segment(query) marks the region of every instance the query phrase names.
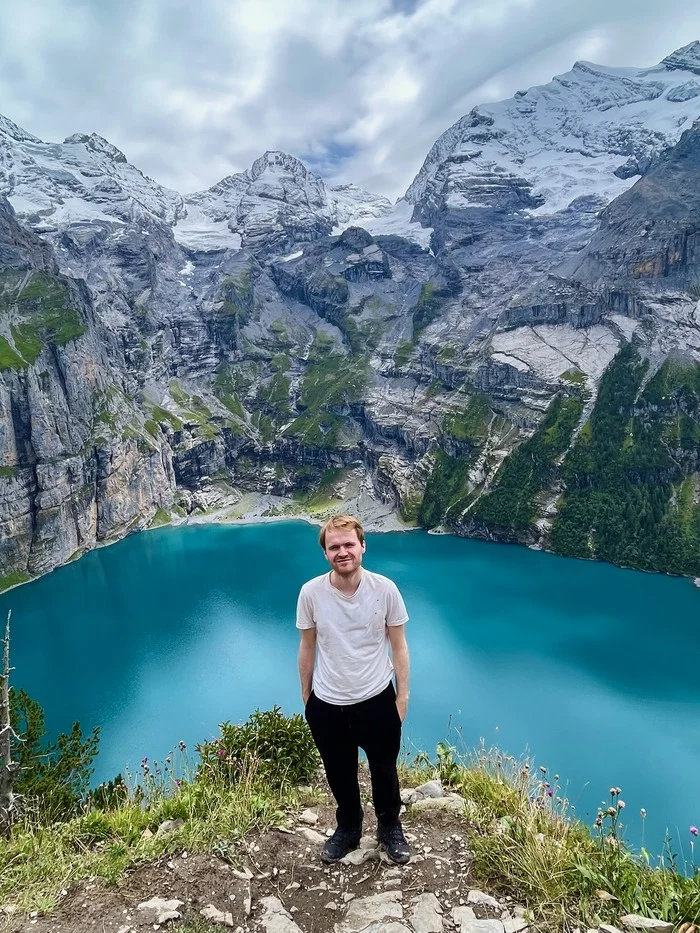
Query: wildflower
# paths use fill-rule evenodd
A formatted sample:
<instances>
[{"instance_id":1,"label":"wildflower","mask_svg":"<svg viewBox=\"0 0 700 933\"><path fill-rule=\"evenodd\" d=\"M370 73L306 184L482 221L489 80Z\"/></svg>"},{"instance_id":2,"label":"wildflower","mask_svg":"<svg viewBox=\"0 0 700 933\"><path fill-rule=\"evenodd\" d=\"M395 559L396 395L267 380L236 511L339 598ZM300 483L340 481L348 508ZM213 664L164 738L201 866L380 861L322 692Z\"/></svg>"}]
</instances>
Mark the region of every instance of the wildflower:
<instances>
[{"instance_id":1,"label":"wildflower","mask_svg":"<svg viewBox=\"0 0 700 933\"><path fill-rule=\"evenodd\" d=\"M540 766L540 771L544 774L546 774L547 770L547 768L543 766Z\"/></svg>"},{"instance_id":2,"label":"wildflower","mask_svg":"<svg viewBox=\"0 0 700 933\"><path fill-rule=\"evenodd\" d=\"M179 744L178 742L178 747L179 751L184 753L186 749L186 745L184 741L180 740Z\"/></svg>"},{"instance_id":3,"label":"wildflower","mask_svg":"<svg viewBox=\"0 0 700 933\"><path fill-rule=\"evenodd\" d=\"M616 787L615 789L615 793L616 795L620 795L622 791L620 787Z\"/></svg>"},{"instance_id":4,"label":"wildflower","mask_svg":"<svg viewBox=\"0 0 700 933\"><path fill-rule=\"evenodd\" d=\"M559 775L557 774L554 775L554 780L557 781L559 780Z\"/></svg>"},{"instance_id":5,"label":"wildflower","mask_svg":"<svg viewBox=\"0 0 700 933\"><path fill-rule=\"evenodd\" d=\"M600 814L596 819L595 823L596 827L601 827L603 822L602 816Z\"/></svg>"},{"instance_id":6,"label":"wildflower","mask_svg":"<svg viewBox=\"0 0 700 933\"><path fill-rule=\"evenodd\" d=\"M690 834L697 837L698 835L698 828L694 825L689 828Z\"/></svg>"},{"instance_id":7,"label":"wildflower","mask_svg":"<svg viewBox=\"0 0 700 933\"><path fill-rule=\"evenodd\" d=\"M550 786L551 785L547 782L543 782L542 786L544 789L548 789Z\"/></svg>"},{"instance_id":8,"label":"wildflower","mask_svg":"<svg viewBox=\"0 0 700 933\"><path fill-rule=\"evenodd\" d=\"M622 809L626 806L625 801L620 799L619 801L618 799L617 805L618 809Z\"/></svg>"},{"instance_id":9,"label":"wildflower","mask_svg":"<svg viewBox=\"0 0 700 933\"><path fill-rule=\"evenodd\" d=\"M611 806L612 807L607 808L607 814L611 816L615 816L616 812L615 808Z\"/></svg>"},{"instance_id":10,"label":"wildflower","mask_svg":"<svg viewBox=\"0 0 700 933\"><path fill-rule=\"evenodd\" d=\"M176 779L175 782L174 781L176 787L179 788L182 786L182 781L178 779Z\"/></svg>"},{"instance_id":11,"label":"wildflower","mask_svg":"<svg viewBox=\"0 0 700 933\"><path fill-rule=\"evenodd\" d=\"M141 764L144 765L148 763L148 758L146 757L145 756L142 760Z\"/></svg>"},{"instance_id":12,"label":"wildflower","mask_svg":"<svg viewBox=\"0 0 700 933\"><path fill-rule=\"evenodd\" d=\"M552 796L553 798L553 790L549 789L546 792L547 796L551 798Z\"/></svg>"},{"instance_id":13,"label":"wildflower","mask_svg":"<svg viewBox=\"0 0 700 933\"><path fill-rule=\"evenodd\" d=\"M645 819L647 814L645 809L641 807L640 811L640 815L642 819Z\"/></svg>"},{"instance_id":14,"label":"wildflower","mask_svg":"<svg viewBox=\"0 0 700 933\"><path fill-rule=\"evenodd\" d=\"M221 758L225 756L227 751L223 748L219 748L217 751L217 757Z\"/></svg>"},{"instance_id":15,"label":"wildflower","mask_svg":"<svg viewBox=\"0 0 700 933\"><path fill-rule=\"evenodd\" d=\"M171 760L170 756L167 756L165 759L165 763L168 764L169 764Z\"/></svg>"}]
</instances>

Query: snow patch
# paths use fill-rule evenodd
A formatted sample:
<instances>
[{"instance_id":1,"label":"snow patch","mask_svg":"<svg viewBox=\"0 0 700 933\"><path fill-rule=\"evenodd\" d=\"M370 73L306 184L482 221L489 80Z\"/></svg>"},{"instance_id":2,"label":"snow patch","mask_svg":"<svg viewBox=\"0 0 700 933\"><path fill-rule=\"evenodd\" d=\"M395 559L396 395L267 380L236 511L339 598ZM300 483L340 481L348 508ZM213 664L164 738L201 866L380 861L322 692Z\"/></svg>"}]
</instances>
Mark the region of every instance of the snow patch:
<instances>
[{"instance_id":1,"label":"snow patch","mask_svg":"<svg viewBox=\"0 0 700 933\"><path fill-rule=\"evenodd\" d=\"M337 235L343 232L348 226L357 225L361 226L373 236L386 235L399 236L416 243L427 250L430 245L430 237L433 231L432 227L423 227L420 223L412 221L413 205L402 198L397 201L390 213L380 217L364 219L360 224L346 224L342 226L337 226L333 231L333 235Z\"/></svg>"},{"instance_id":2,"label":"snow patch","mask_svg":"<svg viewBox=\"0 0 700 933\"><path fill-rule=\"evenodd\" d=\"M197 205L187 202L187 216L176 223L173 230L175 241L193 251L206 252L217 251L229 249L236 250L241 249L241 235L230 230L226 220L215 220L210 217Z\"/></svg>"}]
</instances>

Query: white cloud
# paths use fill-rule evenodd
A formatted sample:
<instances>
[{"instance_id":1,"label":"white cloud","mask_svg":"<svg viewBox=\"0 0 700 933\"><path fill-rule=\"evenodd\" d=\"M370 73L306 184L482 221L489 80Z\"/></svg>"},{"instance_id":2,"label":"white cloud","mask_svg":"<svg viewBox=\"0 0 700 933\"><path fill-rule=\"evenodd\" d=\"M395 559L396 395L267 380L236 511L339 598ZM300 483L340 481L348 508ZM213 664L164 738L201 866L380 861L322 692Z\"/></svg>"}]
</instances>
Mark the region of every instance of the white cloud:
<instances>
[{"instance_id":1,"label":"white cloud","mask_svg":"<svg viewBox=\"0 0 700 933\"><path fill-rule=\"evenodd\" d=\"M436 137L474 105L512 95L515 90L544 82L582 58L610 65L653 65L672 50L700 36L700 8L675 18L655 0L588 0L587 4L552 0L296 0L199 0L123 0L118 4L95 0L5 0L0 48L0 99L3 113L42 139L55 140L75 132L98 132L120 147L134 164L159 181L184 192L210 186L226 174L246 168L265 148L280 148L311 161L333 181L353 181L395 198L404 192Z\"/></svg>"}]
</instances>

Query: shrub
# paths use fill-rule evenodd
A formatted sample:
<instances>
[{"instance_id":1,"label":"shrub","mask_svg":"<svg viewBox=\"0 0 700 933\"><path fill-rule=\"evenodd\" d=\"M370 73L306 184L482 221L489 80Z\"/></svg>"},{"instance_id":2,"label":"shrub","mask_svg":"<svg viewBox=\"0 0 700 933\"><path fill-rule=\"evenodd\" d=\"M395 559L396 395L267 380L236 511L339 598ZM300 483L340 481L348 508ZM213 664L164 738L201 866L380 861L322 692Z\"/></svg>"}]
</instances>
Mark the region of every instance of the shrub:
<instances>
[{"instance_id":1,"label":"shrub","mask_svg":"<svg viewBox=\"0 0 700 933\"><path fill-rule=\"evenodd\" d=\"M19 738L12 740L12 759L20 764L20 770L14 784L14 791L23 797L40 822L47 824L69 818L77 812L86 795L92 770L92 762L98 751L99 729L95 728L90 736L84 739L80 725L75 721L70 732L60 734L54 743L46 740L45 717L42 707L23 690L10 688L10 711L12 728Z\"/></svg>"},{"instance_id":2,"label":"shrub","mask_svg":"<svg viewBox=\"0 0 700 933\"><path fill-rule=\"evenodd\" d=\"M299 713L286 718L277 705L271 711L256 710L245 723L236 725L226 722L220 726L221 737L197 746L201 761L199 770L201 779L236 783L250 774L277 788L309 782L321 762L308 726Z\"/></svg>"}]
</instances>

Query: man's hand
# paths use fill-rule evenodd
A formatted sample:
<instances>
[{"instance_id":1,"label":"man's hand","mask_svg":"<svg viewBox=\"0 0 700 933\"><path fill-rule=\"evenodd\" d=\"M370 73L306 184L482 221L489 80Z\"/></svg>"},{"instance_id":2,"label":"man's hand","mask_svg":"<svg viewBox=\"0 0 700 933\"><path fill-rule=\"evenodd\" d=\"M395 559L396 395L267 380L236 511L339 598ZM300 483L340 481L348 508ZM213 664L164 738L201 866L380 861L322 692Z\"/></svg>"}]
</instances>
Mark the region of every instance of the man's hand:
<instances>
[{"instance_id":1,"label":"man's hand","mask_svg":"<svg viewBox=\"0 0 700 933\"><path fill-rule=\"evenodd\" d=\"M307 691L302 691L302 702L305 707L307 703L311 693L311 689Z\"/></svg>"},{"instance_id":2,"label":"man's hand","mask_svg":"<svg viewBox=\"0 0 700 933\"><path fill-rule=\"evenodd\" d=\"M396 701L396 705L400 718L402 724L407 714L408 702L408 697L402 698L397 697Z\"/></svg>"}]
</instances>

